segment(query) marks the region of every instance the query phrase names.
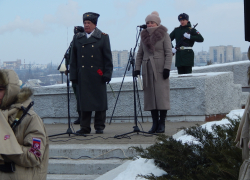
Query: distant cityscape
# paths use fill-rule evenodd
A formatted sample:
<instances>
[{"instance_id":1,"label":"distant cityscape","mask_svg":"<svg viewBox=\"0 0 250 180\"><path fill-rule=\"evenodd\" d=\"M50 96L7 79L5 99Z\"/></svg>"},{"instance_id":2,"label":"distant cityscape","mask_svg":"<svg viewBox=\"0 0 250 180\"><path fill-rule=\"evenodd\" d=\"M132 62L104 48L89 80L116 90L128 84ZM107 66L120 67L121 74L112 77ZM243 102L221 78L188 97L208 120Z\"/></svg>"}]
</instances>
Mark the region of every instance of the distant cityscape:
<instances>
[{"instance_id":1,"label":"distant cityscape","mask_svg":"<svg viewBox=\"0 0 250 180\"><path fill-rule=\"evenodd\" d=\"M58 64L52 64L52 62L47 64L25 63L25 60L18 59L14 61L5 61L0 59L0 69L12 69L16 71L20 78L23 82L23 86L29 86L36 87L50 85L61 84L63 80L65 84L66 81L66 76L61 73L57 70ZM240 47L234 47L231 45L224 46L213 46L209 47L209 51L205 51L195 52L195 56L194 63L195 66L207 66L205 65L224 63L239 61L248 59L247 52L241 52ZM124 75L126 68L128 64L129 52L128 50L121 50L123 51L114 50L113 52L112 50L113 66L114 66L113 77L121 77ZM172 61L172 65L171 70L176 70L175 63L175 55ZM132 68L129 69L131 70L126 72L126 76L131 76L132 72Z\"/></svg>"},{"instance_id":2,"label":"distant cityscape","mask_svg":"<svg viewBox=\"0 0 250 180\"><path fill-rule=\"evenodd\" d=\"M247 54L247 52L241 52L241 51L240 47L234 47L231 45L227 45L229 46L213 46L209 47L209 52L205 51L202 51L195 54L195 66L198 66L207 65L208 62L212 64L226 63L231 62L237 61L246 60L248 59Z\"/></svg>"}]
</instances>

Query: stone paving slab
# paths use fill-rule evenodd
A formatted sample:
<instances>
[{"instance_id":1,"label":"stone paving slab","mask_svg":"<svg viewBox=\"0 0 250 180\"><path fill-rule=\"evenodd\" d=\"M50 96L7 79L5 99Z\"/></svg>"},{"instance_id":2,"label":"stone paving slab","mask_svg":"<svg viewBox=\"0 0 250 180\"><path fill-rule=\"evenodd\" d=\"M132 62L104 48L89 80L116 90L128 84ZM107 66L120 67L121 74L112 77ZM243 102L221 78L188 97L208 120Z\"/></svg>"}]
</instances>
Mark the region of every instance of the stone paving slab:
<instances>
[{"instance_id":1,"label":"stone paving slab","mask_svg":"<svg viewBox=\"0 0 250 180\"><path fill-rule=\"evenodd\" d=\"M74 174L97 175L101 175L117 167L125 162L126 161L124 161L117 159L96 160L68 160L70 159L65 160L59 159L61 160L54 159L50 159L49 162L48 170L48 174Z\"/></svg>"},{"instance_id":2,"label":"stone paving slab","mask_svg":"<svg viewBox=\"0 0 250 180\"><path fill-rule=\"evenodd\" d=\"M94 180L100 176L98 175L69 175L53 174L48 174L47 176L47 180Z\"/></svg>"},{"instance_id":3,"label":"stone paving slab","mask_svg":"<svg viewBox=\"0 0 250 180\"><path fill-rule=\"evenodd\" d=\"M157 136L140 133L138 134L133 132L134 123L112 123L111 125L107 124L103 134L96 134L94 129L93 124L91 125L92 131L87 137L71 135L70 138L68 134L54 137L50 137L50 144L153 144ZM181 127L189 127L194 126L197 124L201 125L207 122L170 122L166 121L166 128L165 135L171 136L175 134L179 131ZM45 125L48 135L52 135L66 132L68 128L68 124L47 124ZM144 123L138 124L140 130L148 131L151 127L153 123L148 122ZM119 139L114 138L115 134L116 135L124 134L124 133L132 132L131 134L123 138ZM76 131L80 129L80 125L72 125L73 129Z\"/></svg>"},{"instance_id":4,"label":"stone paving slab","mask_svg":"<svg viewBox=\"0 0 250 180\"><path fill-rule=\"evenodd\" d=\"M78 159L89 159L87 158L95 159L116 158L124 158L133 157L137 155L136 151L134 149L130 149L130 147L134 146L136 147L140 146L144 148L151 146L151 144L99 144L50 144L49 153L50 158L67 157L67 158Z\"/></svg>"}]
</instances>

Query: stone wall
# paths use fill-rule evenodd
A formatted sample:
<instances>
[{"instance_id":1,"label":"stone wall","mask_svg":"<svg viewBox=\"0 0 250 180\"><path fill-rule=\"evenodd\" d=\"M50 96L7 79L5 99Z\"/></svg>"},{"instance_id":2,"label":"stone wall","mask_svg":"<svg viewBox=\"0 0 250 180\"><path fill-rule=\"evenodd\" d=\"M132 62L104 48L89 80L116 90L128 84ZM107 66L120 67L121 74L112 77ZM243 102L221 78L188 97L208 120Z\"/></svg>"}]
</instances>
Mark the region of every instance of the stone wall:
<instances>
[{"instance_id":1,"label":"stone wall","mask_svg":"<svg viewBox=\"0 0 250 180\"><path fill-rule=\"evenodd\" d=\"M173 121L202 121L209 120L208 117L225 114L234 109L239 109L241 106L241 84L234 84L234 76L232 72L221 72L219 73L195 73L188 75L178 75L175 73L171 73L170 80L170 100L171 110L168 111L168 120ZM46 123L67 123L67 89L65 85L57 86L52 86L39 88L35 89L35 93L33 98L35 102L34 109L44 121ZM134 114L132 82L131 83L132 78L131 77L124 80L115 110L112 122L134 122ZM107 112L107 121L109 121L112 114L119 90L121 86L121 80L119 81L113 79L111 83L114 92L111 90L109 85L107 85L108 93L107 92L109 109ZM76 101L72 89L70 89L70 113L73 120L77 117L76 108ZM142 110L143 118L144 121L151 121L150 113L143 110L144 101L143 100L143 91L139 90L140 101ZM139 106L138 101L137 102L137 111ZM141 120L140 116L138 119Z\"/></svg>"},{"instance_id":2,"label":"stone wall","mask_svg":"<svg viewBox=\"0 0 250 180\"><path fill-rule=\"evenodd\" d=\"M198 73L215 72L233 72L233 79L235 84L240 84L243 86L248 86L247 82L248 82L247 72L250 65L250 61L248 60L244 60L246 61L241 61L228 63L220 64L213 64L208 66L198 67L194 67L193 69L193 73Z\"/></svg>"}]
</instances>

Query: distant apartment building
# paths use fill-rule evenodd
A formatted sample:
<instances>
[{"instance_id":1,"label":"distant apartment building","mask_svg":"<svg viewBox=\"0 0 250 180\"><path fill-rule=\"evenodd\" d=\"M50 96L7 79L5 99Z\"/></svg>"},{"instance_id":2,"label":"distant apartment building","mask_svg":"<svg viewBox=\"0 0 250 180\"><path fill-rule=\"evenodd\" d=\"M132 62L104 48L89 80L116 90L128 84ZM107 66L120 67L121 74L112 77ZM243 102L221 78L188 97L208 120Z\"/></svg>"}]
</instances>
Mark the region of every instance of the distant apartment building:
<instances>
[{"instance_id":1,"label":"distant apartment building","mask_svg":"<svg viewBox=\"0 0 250 180\"><path fill-rule=\"evenodd\" d=\"M240 47L234 47L231 45L227 45L229 46L213 46L209 48L209 60L210 60L214 63L224 63L229 62L238 61L242 60L242 56L241 52Z\"/></svg>"},{"instance_id":2,"label":"distant apartment building","mask_svg":"<svg viewBox=\"0 0 250 180\"><path fill-rule=\"evenodd\" d=\"M22 60L18 59L15 61L3 61L3 63L2 67L5 69L19 69L21 65L21 61Z\"/></svg>"},{"instance_id":3,"label":"distant apartment building","mask_svg":"<svg viewBox=\"0 0 250 180\"><path fill-rule=\"evenodd\" d=\"M248 55L247 54L249 53L245 52L242 52L242 60L249 60Z\"/></svg>"},{"instance_id":4,"label":"distant apartment building","mask_svg":"<svg viewBox=\"0 0 250 180\"><path fill-rule=\"evenodd\" d=\"M128 60L128 51L126 50L120 51L114 50L116 51L112 51L112 55L113 63L114 68L119 68L126 67Z\"/></svg>"},{"instance_id":5,"label":"distant apartment building","mask_svg":"<svg viewBox=\"0 0 250 180\"><path fill-rule=\"evenodd\" d=\"M195 64L201 64L206 63L210 60L210 56L208 52L206 51L201 51L196 54L195 55Z\"/></svg>"}]
</instances>

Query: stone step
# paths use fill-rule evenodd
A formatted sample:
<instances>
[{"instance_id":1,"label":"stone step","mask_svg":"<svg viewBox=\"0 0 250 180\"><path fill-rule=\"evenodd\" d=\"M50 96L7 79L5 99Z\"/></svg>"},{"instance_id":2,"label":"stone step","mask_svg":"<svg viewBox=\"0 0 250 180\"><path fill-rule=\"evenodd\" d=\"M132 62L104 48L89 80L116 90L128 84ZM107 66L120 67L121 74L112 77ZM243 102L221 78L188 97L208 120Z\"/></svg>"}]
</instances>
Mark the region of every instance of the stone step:
<instances>
[{"instance_id":1,"label":"stone step","mask_svg":"<svg viewBox=\"0 0 250 180\"><path fill-rule=\"evenodd\" d=\"M101 175L76 175L78 174L74 175L64 174L65 175L59 174L48 174L47 176L47 180L94 180L100 176Z\"/></svg>"},{"instance_id":2,"label":"stone step","mask_svg":"<svg viewBox=\"0 0 250 180\"><path fill-rule=\"evenodd\" d=\"M82 157L82 159L87 159L88 157L95 158L93 157L102 158L124 158L131 157L136 155L136 153L133 149L127 149L132 146L141 146L137 144L118 144L114 145L110 144L72 144L64 145L66 144L62 145L50 145L50 153L49 151L50 158L62 157L73 158L78 158ZM149 144L143 144L142 147L145 148L151 145Z\"/></svg>"},{"instance_id":3,"label":"stone step","mask_svg":"<svg viewBox=\"0 0 250 180\"><path fill-rule=\"evenodd\" d=\"M118 159L97 160L66 160L50 159L49 162L48 170L48 174L73 174L92 175L101 175L117 167L127 161L116 160Z\"/></svg>"}]
</instances>

